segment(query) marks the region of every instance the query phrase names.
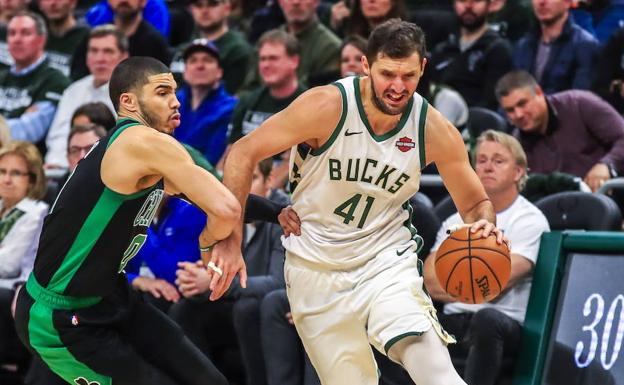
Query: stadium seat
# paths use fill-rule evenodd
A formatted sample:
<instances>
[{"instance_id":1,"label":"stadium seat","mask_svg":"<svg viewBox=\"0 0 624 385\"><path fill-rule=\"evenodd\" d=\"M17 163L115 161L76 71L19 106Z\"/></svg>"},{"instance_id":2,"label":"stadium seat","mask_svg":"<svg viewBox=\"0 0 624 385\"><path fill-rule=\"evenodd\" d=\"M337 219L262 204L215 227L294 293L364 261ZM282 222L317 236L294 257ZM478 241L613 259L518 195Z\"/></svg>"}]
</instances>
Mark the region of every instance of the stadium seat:
<instances>
[{"instance_id":1,"label":"stadium seat","mask_svg":"<svg viewBox=\"0 0 624 385\"><path fill-rule=\"evenodd\" d=\"M507 133L510 133L509 125L505 119L497 113L486 108L480 107L469 107L469 119L468 121L471 137L475 139L483 132L490 129Z\"/></svg>"},{"instance_id":2,"label":"stadium seat","mask_svg":"<svg viewBox=\"0 0 624 385\"><path fill-rule=\"evenodd\" d=\"M436 204L434 208L434 211L438 219L442 222L448 218L451 215L457 212L455 205L450 196L446 196L446 197Z\"/></svg>"},{"instance_id":3,"label":"stadium seat","mask_svg":"<svg viewBox=\"0 0 624 385\"><path fill-rule=\"evenodd\" d=\"M545 215L550 225L551 230L585 230L608 231L619 231L622 227L622 216L620 210L615 202L610 198L605 195L574 191L567 191L548 196L539 200L535 204Z\"/></svg>"}]
</instances>

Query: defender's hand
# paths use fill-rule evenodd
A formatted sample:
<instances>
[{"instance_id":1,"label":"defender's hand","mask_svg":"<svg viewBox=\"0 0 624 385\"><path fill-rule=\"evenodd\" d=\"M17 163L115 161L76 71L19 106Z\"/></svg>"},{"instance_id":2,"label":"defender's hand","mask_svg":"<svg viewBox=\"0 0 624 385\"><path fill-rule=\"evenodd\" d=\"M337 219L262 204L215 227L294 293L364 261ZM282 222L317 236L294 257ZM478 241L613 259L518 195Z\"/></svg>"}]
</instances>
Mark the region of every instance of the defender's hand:
<instances>
[{"instance_id":1,"label":"defender's hand","mask_svg":"<svg viewBox=\"0 0 624 385\"><path fill-rule=\"evenodd\" d=\"M236 274L240 274L240 281L241 287L246 288L247 276L246 267L242 255L241 246L237 239L232 235L216 244L209 255L205 256L209 258L208 268L214 271L210 285L211 292L210 300L214 301L220 298L227 290ZM203 254L201 259L206 260Z\"/></svg>"},{"instance_id":2,"label":"defender's hand","mask_svg":"<svg viewBox=\"0 0 624 385\"><path fill-rule=\"evenodd\" d=\"M299 236L301 233L300 229L301 223L300 219L295 211L292 206L288 206L283 209L278 216L278 221L283 230L286 237L290 236L292 234Z\"/></svg>"}]
</instances>

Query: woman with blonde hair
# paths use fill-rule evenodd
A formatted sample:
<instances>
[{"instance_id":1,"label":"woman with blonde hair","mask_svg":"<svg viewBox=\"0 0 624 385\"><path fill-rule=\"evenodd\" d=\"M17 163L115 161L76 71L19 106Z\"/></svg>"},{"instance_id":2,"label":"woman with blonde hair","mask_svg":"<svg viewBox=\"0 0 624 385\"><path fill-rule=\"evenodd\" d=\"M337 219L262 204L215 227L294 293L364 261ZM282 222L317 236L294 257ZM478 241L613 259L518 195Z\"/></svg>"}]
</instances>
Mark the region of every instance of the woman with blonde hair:
<instances>
[{"instance_id":1,"label":"woman with blonde hair","mask_svg":"<svg viewBox=\"0 0 624 385\"><path fill-rule=\"evenodd\" d=\"M28 142L13 141L0 148L0 362L13 361L15 353L21 351L10 310L15 288L28 277L32 269L42 225L48 206L40 200L45 194L45 180L41 156L36 146Z\"/></svg>"}]
</instances>

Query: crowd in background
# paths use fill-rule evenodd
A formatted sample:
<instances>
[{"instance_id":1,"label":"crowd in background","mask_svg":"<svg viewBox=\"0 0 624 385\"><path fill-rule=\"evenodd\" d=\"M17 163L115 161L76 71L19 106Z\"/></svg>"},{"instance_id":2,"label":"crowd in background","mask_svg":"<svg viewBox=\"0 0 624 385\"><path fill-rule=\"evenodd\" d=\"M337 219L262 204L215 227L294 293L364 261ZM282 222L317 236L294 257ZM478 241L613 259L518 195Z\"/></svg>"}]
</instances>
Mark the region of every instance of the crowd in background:
<instances>
[{"instance_id":1,"label":"crowd in background","mask_svg":"<svg viewBox=\"0 0 624 385\"><path fill-rule=\"evenodd\" d=\"M63 382L22 348L13 331L11 309L15 289L30 273L43 220L63 184L94 143L115 126L116 116L107 86L115 66L129 56L153 56L169 66L178 83L181 123L173 135L190 149L197 163L219 177L231 144L251 132L311 87L326 85L346 76L365 76L361 61L371 29L388 19L399 18L416 22L427 35L427 63L417 91L461 131L488 194L504 201L523 195L534 216L520 222L538 232L528 244L519 283L528 301L530 272L535 263L540 233L549 230L547 221L531 203L551 194L567 190L607 194L621 209L624 205L622 190L602 188L624 174L624 0L184 0L0 0L0 383L44 385ZM217 302L207 301L209 278L200 260L196 239L206 220L204 213L183 200L172 196L163 203L145 246L126 268L129 283L149 301L172 317L233 384L261 385L314 384L319 382L300 344L289 312L282 269L284 256L279 225L259 222L246 224L243 251L250 277L245 291L235 281L226 296ZM289 151L257 165L251 191L282 204L288 203ZM424 187L412 204L423 219L446 195ZM378 355L382 383L409 383L406 376L387 359ZM472 385L499 382L502 362L488 379L474 377L478 359L472 356L461 362ZM448 216L419 222L419 232L436 234ZM503 319L519 339L524 312ZM509 179L503 190L486 184L489 173ZM508 357L509 344L518 340L500 337L500 357ZM440 305L444 313L477 314L479 309L454 309ZM477 334L471 315L458 328ZM426 239L422 259L437 248L432 239ZM432 298L446 303L442 292L432 290ZM486 142L501 144L496 157ZM504 169L506 160L522 169L519 175L514 168ZM435 176L435 166L422 171Z\"/></svg>"}]
</instances>

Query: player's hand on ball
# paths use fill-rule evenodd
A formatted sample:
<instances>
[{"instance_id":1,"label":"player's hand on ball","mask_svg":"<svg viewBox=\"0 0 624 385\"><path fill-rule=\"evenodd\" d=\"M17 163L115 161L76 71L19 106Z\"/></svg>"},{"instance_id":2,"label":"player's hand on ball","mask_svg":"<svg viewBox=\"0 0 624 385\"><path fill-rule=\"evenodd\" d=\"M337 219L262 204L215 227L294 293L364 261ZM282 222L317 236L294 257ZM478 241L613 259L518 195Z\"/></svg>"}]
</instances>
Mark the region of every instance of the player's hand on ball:
<instances>
[{"instance_id":1,"label":"player's hand on ball","mask_svg":"<svg viewBox=\"0 0 624 385\"><path fill-rule=\"evenodd\" d=\"M298 236L301 235L300 229L301 223L300 219L295 211L292 206L288 206L283 209L278 216L279 223L282 228L285 235L287 237L293 234Z\"/></svg>"},{"instance_id":2,"label":"player's hand on ball","mask_svg":"<svg viewBox=\"0 0 624 385\"><path fill-rule=\"evenodd\" d=\"M210 284L210 289L212 292L209 300L214 301L218 299L226 292L230 285L236 274L240 274L240 281L241 287L246 288L247 277L246 266L242 256L241 245L235 236L231 235L217 243L212 250L207 267L214 271Z\"/></svg>"},{"instance_id":3,"label":"player's hand on ball","mask_svg":"<svg viewBox=\"0 0 624 385\"><path fill-rule=\"evenodd\" d=\"M486 238L491 234L496 234L497 243L500 244L505 243L509 249L511 248L509 239L505 236L501 230L497 228L495 224L492 223L485 219L481 219L471 224L459 225L449 228L448 233L450 233L460 228L465 226L470 227L470 233L476 233L480 230L483 230L481 237Z\"/></svg>"}]
</instances>

